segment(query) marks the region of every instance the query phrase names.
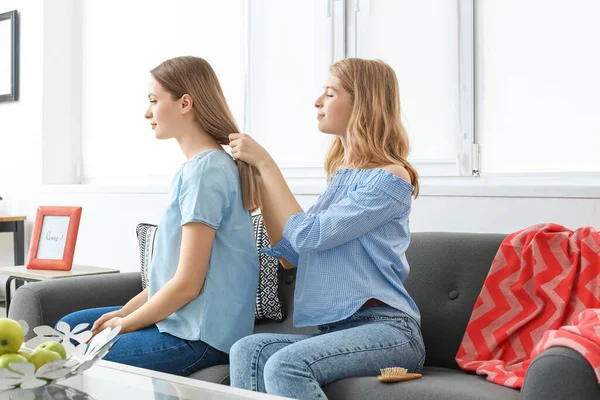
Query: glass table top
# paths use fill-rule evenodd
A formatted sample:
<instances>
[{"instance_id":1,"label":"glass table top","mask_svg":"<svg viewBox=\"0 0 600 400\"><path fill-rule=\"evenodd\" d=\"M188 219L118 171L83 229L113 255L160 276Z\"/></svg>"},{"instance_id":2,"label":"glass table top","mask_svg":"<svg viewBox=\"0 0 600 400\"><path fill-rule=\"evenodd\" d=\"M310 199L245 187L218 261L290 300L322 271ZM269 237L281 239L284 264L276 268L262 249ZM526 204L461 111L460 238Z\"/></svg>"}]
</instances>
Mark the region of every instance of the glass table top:
<instances>
[{"instance_id":1,"label":"glass table top","mask_svg":"<svg viewBox=\"0 0 600 400\"><path fill-rule=\"evenodd\" d=\"M41 388L25 390L15 390L8 392L0 392L0 400L43 400L58 399L81 400L190 400L194 399L221 400L264 399L284 399L281 397L273 396L262 393L256 393L227 386L148 370L124 365L101 360L84 373Z\"/></svg>"}]
</instances>

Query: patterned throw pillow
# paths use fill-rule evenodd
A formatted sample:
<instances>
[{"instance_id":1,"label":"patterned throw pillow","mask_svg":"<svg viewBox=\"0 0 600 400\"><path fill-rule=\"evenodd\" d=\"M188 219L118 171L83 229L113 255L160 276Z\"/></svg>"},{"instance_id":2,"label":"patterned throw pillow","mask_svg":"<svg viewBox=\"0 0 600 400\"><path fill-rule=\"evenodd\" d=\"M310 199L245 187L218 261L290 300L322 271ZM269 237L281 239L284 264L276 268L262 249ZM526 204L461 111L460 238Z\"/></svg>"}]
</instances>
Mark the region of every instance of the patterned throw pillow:
<instances>
[{"instance_id":1,"label":"patterned throw pillow","mask_svg":"<svg viewBox=\"0 0 600 400\"><path fill-rule=\"evenodd\" d=\"M279 273L280 263L277 258L260 253L260 249L272 246L264 224L263 218L261 214L257 214L252 216L257 249L259 253L260 265L259 283L257 292L255 316L256 319L266 319L278 321L283 321L286 317L286 311L280 291L279 280Z\"/></svg>"},{"instance_id":2,"label":"patterned throw pillow","mask_svg":"<svg viewBox=\"0 0 600 400\"><path fill-rule=\"evenodd\" d=\"M279 270L280 264L279 260L273 257L260 253L260 249L271 246L264 224L261 213L252 216L256 247L259 254L260 264L259 281L256 298L255 319L265 319L277 321L283 321L286 317L286 312L282 296L280 295L279 276ZM139 247L142 282L142 289L145 289L149 284L150 270L154 247L155 239L158 228L156 225L145 223L139 223L136 229Z\"/></svg>"},{"instance_id":3,"label":"patterned throw pillow","mask_svg":"<svg viewBox=\"0 0 600 400\"><path fill-rule=\"evenodd\" d=\"M154 248L154 244L158 226L156 225L145 223L139 223L136 229L136 233L138 240L140 256L141 273L142 283L142 290L145 290L149 283L150 269Z\"/></svg>"}]
</instances>

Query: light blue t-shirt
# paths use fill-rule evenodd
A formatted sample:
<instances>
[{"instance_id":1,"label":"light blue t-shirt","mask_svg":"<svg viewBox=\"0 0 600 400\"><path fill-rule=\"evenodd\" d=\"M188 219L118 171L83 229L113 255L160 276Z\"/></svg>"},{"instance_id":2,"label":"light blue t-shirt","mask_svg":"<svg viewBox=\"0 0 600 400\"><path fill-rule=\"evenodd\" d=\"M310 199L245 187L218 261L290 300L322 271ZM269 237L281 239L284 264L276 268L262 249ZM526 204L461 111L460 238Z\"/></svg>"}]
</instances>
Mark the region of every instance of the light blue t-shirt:
<instances>
[{"instance_id":1,"label":"light blue t-shirt","mask_svg":"<svg viewBox=\"0 0 600 400\"><path fill-rule=\"evenodd\" d=\"M199 296L157 324L159 330L180 338L190 340L201 340L217 349L228 353L231 346L239 339L252 333L254 324L255 301L259 274L259 260L254 239L251 216L248 210L243 207L239 174L235 162L225 151L209 150L201 153L183 164L172 181L167 207L160 220L150 274L149 297L155 295L161 287L174 277L179 261L183 225L190 222L201 222L216 230L205 281Z\"/></svg>"}]
</instances>

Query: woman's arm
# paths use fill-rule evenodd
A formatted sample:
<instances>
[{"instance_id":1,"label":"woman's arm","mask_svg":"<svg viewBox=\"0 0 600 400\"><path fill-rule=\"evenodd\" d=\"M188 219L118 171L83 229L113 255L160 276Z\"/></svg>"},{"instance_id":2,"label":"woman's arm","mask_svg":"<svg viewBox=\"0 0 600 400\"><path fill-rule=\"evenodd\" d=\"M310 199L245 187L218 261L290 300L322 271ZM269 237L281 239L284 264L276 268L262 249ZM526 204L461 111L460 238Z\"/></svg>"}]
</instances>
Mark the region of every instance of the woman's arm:
<instances>
[{"instance_id":1,"label":"woman's arm","mask_svg":"<svg viewBox=\"0 0 600 400\"><path fill-rule=\"evenodd\" d=\"M272 243L276 243L280 241L282 237L282 233L286 223L290 216L298 212L303 212L302 208L297 201L292 193L279 168L269 155L268 159L256 166L261 176L261 195L262 205L261 209L267 230Z\"/></svg>"},{"instance_id":2,"label":"woman's arm","mask_svg":"<svg viewBox=\"0 0 600 400\"><path fill-rule=\"evenodd\" d=\"M291 248L298 253L306 252L311 253L325 251L356 239L393 220L406 218L411 209L410 197L412 192L412 186L395 196L389 193L394 187L394 182L388 182L388 188L367 184L359 185L340 201L317 213L312 214L298 213L291 216L286 225L284 235L284 239Z\"/></svg>"},{"instance_id":3,"label":"woman's arm","mask_svg":"<svg viewBox=\"0 0 600 400\"><path fill-rule=\"evenodd\" d=\"M261 178L262 211L266 226L272 243L278 242L282 236L283 229L288 219L292 214L303 211L288 186L281 172L267 151L263 148L247 134L235 133L229 135L230 143L234 157L254 166L259 170Z\"/></svg>"},{"instance_id":4,"label":"woman's arm","mask_svg":"<svg viewBox=\"0 0 600 400\"><path fill-rule=\"evenodd\" d=\"M302 212L303 210L297 202L278 167L271 159L271 164L263 167L259 170L261 174L260 185L262 203L261 210L268 235L271 243L276 244L282 239L282 232L289 216L297 212ZM284 268L289 269L297 267L294 264L281 256L280 260ZM274 200L279 196L279 200Z\"/></svg>"},{"instance_id":5,"label":"woman's arm","mask_svg":"<svg viewBox=\"0 0 600 400\"><path fill-rule=\"evenodd\" d=\"M124 317L130 314L136 310L148 301L148 287L141 292L129 301L128 300L127 304L120 309L103 315L98 319L94 323L91 329L92 333L95 334L99 332L99 328L103 326L105 322L115 317Z\"/></svg>"},{"instance_id":6,"label":"woman's arm","mask_svg":"<svg viewBox=\"0 0 600 400\"><path fill-rule=\"evenodd\" d=\"M149 289L148 287L145 289L132 299L124 306L119 310L120 316L124 317L130 314L139 308L148 301L148 295Z\"/></svg>"},{"instance_id":7,"label":"woman's arm","mask_svg":"<svg viewBox=\"0 0 600 400\"><path fill-rule=\"evenodd\" d=\"M292 193L280 170L268 152L248 135L235 133L229 136L232 155L236 158L255 166L260 171L260 186L262 203L261 210L267 232L272 243L276 244L281 240L284 227L290 216L303 210ZM281 258L283 266L288 269L295 267L291 262Z\"/></svg>"},{"instance_id":8,"label":"woman's arm","mask_svg":"<svg viewBox=\"0 0 600 400\"><path fill-rule=\"evenodd\" d=\"M135 331L156 323L164 319L198 296L202 288L207 273L209 260L216 230L200 222L191 222L183 225L181 248L178 268L173 278L166 283L158 292L137 309L124 317L116 317L106 322L99 330L109 327L121 326L121 333L125 333Z\"/></svg>"}]
</instances>

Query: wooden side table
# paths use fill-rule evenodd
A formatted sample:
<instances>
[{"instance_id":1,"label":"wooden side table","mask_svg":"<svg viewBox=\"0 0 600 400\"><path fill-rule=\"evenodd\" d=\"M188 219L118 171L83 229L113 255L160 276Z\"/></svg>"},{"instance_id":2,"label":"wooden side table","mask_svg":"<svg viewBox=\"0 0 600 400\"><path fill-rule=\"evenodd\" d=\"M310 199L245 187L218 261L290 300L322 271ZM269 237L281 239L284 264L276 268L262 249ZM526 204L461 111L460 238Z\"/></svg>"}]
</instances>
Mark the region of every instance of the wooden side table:
<instances>
[{"instance_id":1,"label":"wooden side table","mask_svg":"<svg viewBox=\"0 0 600 400\"><path fill-rule=\"evenodd\" d=\"M24 248L24 222L27 218L24 216L0 216L0 232L13 232L14 250L14 265L24 265L24 255L25 251Z\"/></svg>"},{"instance_id":2,"label":"wooden side table","mask_svg":"<svg viewBox=\"0 0 600 400\"><path fill-rule=\"evenodd\" d=\"M8 315L11 300L10 287L10 283L14 280L24 282L31 282L82 276L106 274L113 273L119 273L119 270L98 267L79 265L73 265L71 271L40 270L32 269L28 269L23 265L0 268L0 275L8 275L8 279L6 283L6 315Z\"/></svg>"}]
</instances>

